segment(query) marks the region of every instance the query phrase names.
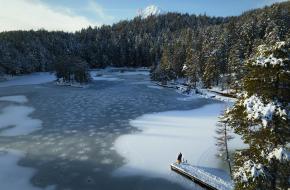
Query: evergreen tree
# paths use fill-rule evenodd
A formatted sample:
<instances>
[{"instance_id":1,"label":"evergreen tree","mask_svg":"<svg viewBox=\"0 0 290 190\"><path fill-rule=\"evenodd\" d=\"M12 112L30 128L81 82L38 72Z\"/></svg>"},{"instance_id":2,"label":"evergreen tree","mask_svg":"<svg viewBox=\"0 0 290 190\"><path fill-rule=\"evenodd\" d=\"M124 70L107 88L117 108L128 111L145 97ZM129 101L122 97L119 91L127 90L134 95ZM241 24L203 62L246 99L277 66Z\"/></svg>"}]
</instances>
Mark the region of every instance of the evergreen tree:
<instances>
[{"instance_id":1,"label":"evergreen tree","mask_svg":"<svg viewBox=\"0 0 290 190\"><path fill-rule=\"evenodd\" d=\"M235 137L230 133L232 133L232 129L228 126L228 122L226 118L221 117L217 125L216 134L218 135L214 138L216 138L216 145L218 149L218 153L217 156L220 157L227 162L229 169L231 177L232 177L232 172L231 159L230 157L228 145L230 140L231 140Z\"/></svg>"},{"instance_id":2,"label":"evergreen tree","mask_svg":"<svg viewBox=\"0 0 290 190\"><path fill-rule=\"evenodd\" d=\"M290 154L286 147L289 143L290 138L289 121L290 79L289 43L279 42L272 46L266 45L259 46L256 55L247 62L247 74L243 81L243 87L245 91L239 98L235 105L224 114L229 124L237 134L241 135L245 144L248 144L248 148L239 151L235 154L234 177L236 184L236 189L245 189L249 190L260 189L286 189L289 187L290 169Z\"/></svg>"},{"instance_id":3,"label":"evergreen tree","mask_svg":"<svg viewBox=\"0 0 290 190\"><path fill-rule=\"evenodd\" d=\"M199 80L198 70L198 66L197 63L194 62L194 50L189 46L186 51L186 58L184 68L185 75L189 80L190 86L193 86L191 87L195 88L197 87L197 83Z\"/></svg>"},{"instance_id":4,"label":"evergreen tree","mask_svg":"<svg viewBox=\"0 0 290 190\"><path fill-rule=\"evenodd\" d=\"M62 80L62 82L71 83L77 82L80 83L86 83L90 81L90 75L88 71L88 64L83 60L78 57L70 56L66 55L68 56L61 57L57 59L57 63L55 65L55 74L57 78L57 80Z\"/></svg>"}]
</instances>

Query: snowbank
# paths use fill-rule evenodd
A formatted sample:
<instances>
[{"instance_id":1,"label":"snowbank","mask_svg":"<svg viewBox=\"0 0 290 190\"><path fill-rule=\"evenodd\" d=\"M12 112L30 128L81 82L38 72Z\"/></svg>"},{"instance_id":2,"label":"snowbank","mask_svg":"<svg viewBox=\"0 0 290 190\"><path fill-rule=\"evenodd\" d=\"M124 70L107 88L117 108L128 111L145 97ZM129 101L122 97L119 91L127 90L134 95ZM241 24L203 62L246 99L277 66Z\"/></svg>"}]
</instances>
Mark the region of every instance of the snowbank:
<instances>
[{"instance_id":1,"label":"snowbank","mask_svg":"<svg viewBox=\"0 0 290 190\"><path fill-rule=\"evenodd\" d=\"M24 153L19 151L13 150L0 150L0 189L5 190L40 190L41 188L34 187L30 182L30 180L33 176L35 172L35 170L30 168L24 167L17 165L20 159L24 157ZM53 185L48 187L44 189L46 190L50 190L54 189Z\"/></svg>"},{"instance_id":2,"label":"snowbank","mask_svg":"<svg viewBox=\"0 0 290 190\"><path fill-rule=\"evenodd\" d=\"M27 85L40 84L54 81L56 78L54 74L46 72L38 72L40 73L35 73L27 75L20 76L16 76L12 78L9 80L2 82L0 82L0 87L16 86L21 85Z\"/></svg>"}]
</instances>

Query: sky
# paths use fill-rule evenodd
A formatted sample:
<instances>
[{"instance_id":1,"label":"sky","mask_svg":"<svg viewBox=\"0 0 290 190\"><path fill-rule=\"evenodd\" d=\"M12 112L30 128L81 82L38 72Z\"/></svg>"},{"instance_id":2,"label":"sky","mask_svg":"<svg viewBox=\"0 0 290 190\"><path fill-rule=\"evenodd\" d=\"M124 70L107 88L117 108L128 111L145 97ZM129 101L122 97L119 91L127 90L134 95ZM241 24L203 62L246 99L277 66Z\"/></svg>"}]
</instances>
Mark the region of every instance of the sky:
<instances>
[{"instance_id":1,"label":"sky","mask_svg":"<svg viewBox=\"0 0 290 190\"><path fill-rule=\"evenodd\" d=\"M89 26L95 27L105 24L112 24L122 20L126 20L134 18L137 14L138 10L143 9L150 5L154 5L158 7L164 12L177 12L193 14L203 14L205 13L210 16L232 16L239 15L245 11L252 9L259 8L278 2L284 1L286 0L0 0L0 32L4 31L19 30L32 30L45 29L50 31L57 30L61 30L69 32L72 32L80 30Z\"/></svg>"}]
</instances>

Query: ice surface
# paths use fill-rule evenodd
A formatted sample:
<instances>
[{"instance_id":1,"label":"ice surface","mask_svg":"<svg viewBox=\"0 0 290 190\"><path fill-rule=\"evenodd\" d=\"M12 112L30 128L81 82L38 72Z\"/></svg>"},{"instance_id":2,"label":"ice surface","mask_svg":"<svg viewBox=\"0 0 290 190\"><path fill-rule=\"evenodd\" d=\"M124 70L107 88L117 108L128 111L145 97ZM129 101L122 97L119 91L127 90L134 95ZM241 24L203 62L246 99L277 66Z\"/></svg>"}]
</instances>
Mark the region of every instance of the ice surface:
<instances>
[{"instance_id":1,"label":"ice surface","mask_svg":"<svg viewBox=\"0 0 290 190\"><path fill-rule=\"evenodd\" d=\"M9 106L7 107L6 107L1 110L0 119L0 129L3 129L1 133L0 134L2 136L10 136L25 135L37 130L41 129L42 123L42 121L38 119L34 119L28 116L34 111L34 108L26 106Z\"/></svg>"},{"instance_id":2,"label":"ice surface","mask_svg":"<svg viewBox=\"0 0 290 190\"><path fill-rule=\"evenodd\" d=\"M16 95L14 96L6 96L0 97L0 101L6 101L20 103L25 103L29 100L25 97L27 96L20 95Z\"/></svg>"},{"instance_id":3,"label":"ice surface","mask_svg":"<svg viewBox=\"0 0 290 190\"><path fill-rule=\"evenodd\" d=\"M141 130L142 132L128 135L124 135L118 138L115 143L115 148L117 152L126 158L127 164L116 171L114 175L133 175L140 174L147 175L151 177L155 176L162 177L170 177L169 170L170 164L175 161L178 153L182 152L186 160L193 165L214 168L220 167L215 155L216 154L215 139L215 128L218 118L218 116L224 108L224 104L212 104L201 108L187 111L172 111L143 115L143 116L131 121L131 124ZM241 145L240 141L234 145L239 146Z\"/></svg>"},{"instance_id":4,"label":"ice surface","mask_svg":"<svg viewBox=\"0 0 290 190\"><path fill-rule=\"evenodd\" d=\"M34 187L30 182L30 178L34 175L35 171L34 169L24 167L17 165L19 161L24 155L22 152L14 150L1 150L0 153L0 173L1 189L6 190L40 190L41 188ZM55 189L51 186L44 189L49 190Z\"/></svg>"},{"instance_id":5,"label":"ice surface","mask_svg":"<svg viewBox=\"0 0 290 190\"><path fill-rule=\"evenodd\" d=\"M0 82L0 87L16 86L21 85L25 85L40 84L50 82L56 80L56 78L54 74L46 72L41 72L39 73L35 73L27 75L19 76L14 77L10 80L2 82Z\"/></svg>"}]
</instances>

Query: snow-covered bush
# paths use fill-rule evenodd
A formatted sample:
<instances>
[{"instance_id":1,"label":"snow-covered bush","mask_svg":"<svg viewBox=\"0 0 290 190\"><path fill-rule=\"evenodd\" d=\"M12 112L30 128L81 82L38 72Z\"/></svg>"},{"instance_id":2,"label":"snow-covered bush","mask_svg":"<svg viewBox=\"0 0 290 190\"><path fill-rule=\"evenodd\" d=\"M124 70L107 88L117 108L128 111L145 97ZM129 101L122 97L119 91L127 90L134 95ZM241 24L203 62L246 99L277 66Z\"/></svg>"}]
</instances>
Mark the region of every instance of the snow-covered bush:
<instances>
[{"instance_id":1,"label":"snow-covered bush","mask_svg":"<svg viewBox=\"0 0 290 190\"><path fill-rule=\"evenodd\" d=\"M233 175L236 183L236 189L245 189L249 190L262 189L284 189L289 187L290 169L289 152L286 147L289 145L290 135L289 125L290 85L290 63L289 59L290 55L289 48L289 44L285 42L278 42L272 46L266 45L259 46L256 55L247 61L247 74L242 81L244 92L238 98L234 106L224 114L224 118L228 120L228 125L238 134L242 136L244 143L248 144L248 148L242 150L235 154L234 167Z\"/></svg>"}]
</instances>

